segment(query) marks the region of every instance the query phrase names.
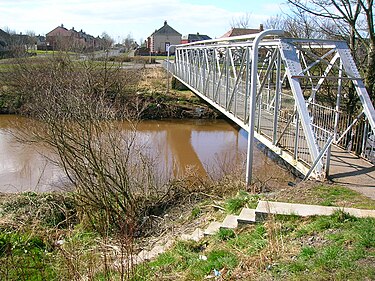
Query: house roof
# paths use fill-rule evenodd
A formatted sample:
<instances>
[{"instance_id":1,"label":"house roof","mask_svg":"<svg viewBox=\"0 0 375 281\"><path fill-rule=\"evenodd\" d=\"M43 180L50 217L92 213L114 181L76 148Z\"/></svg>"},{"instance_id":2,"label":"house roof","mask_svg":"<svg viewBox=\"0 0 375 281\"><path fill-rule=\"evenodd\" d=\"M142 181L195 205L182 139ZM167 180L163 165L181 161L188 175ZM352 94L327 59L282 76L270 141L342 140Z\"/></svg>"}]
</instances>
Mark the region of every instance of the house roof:
<instances>
[{"instance_id":1,"label":"house roof","mask_svg":"<svg viewBox=\"0 0 375 281\"><path fill-rule=\"evenodd\" d=\"M159 29L155 31L155 32L151 34L151 36L156 35L175 35L180 36L182 35L166 23L168 22L166 21L164 21L164 25Z\"/></svg>"},{"instance_id":2,"label":"house roof","mask_svg":"<svg viewBox=\"0 0 375 281\"><path fill-rule=\"evenodd\" d=\"M220 37L221 38L231 37L245 35L253 34L258 33L262 31L260 27L260 29L255 29L237 28L233 28Z\"/></svg>"},{"instance_id":3,"label":"house roof","mask_svg":"<svg viewBox=\"0 0 375 281\"><path fill-rule=\"evenodd\" d=\"M9 39L10 35L10 34L6 32L1 29L0 30L0 38L4 39L2 40Z\"/></svg>"},{"instance_id":4,"label":"house roof","mask_svg":"<svg viewBox=\"0 0 375 281\"><path fill-rule=\"evenodd\" d=\"M67 29L62 25L60 26L59 26L55 28L51 31L46 34L46 36L50 36L55 34L58 31L64 31L62 32L67 33L70 31Z\"/></svg>"},{"instance_id":5,"label":"house roof","mask_svg":"<svg viewBox=\"0 0 375 281\"><path fill-rule=\"evenodd\" d=\"M193 42L206 40L210 40L211 38L211 37L197 33L198 34L188 34L188 35L183 37L183 39L187 39L189 42Z\"/></svg>"}]
</instances>

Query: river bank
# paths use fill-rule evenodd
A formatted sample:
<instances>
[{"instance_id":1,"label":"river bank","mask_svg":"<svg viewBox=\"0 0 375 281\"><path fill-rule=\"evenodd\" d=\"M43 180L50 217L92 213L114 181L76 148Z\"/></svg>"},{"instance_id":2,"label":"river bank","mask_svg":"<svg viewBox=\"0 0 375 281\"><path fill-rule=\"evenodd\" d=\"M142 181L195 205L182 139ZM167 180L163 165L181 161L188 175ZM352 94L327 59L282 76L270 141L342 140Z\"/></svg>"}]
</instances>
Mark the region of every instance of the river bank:
<instances>
[{"instance_id":1,"label":"river bank","mask_svg":"<svg viewBox=\"0 0 375 281\"><path fill-rule=\"evenodd\" d=\"M165 71L159 64L152 68L135 66L122 69L120 64L109 61L109 68L119 68L118 72L125 76L126 83L124 87L111 90L111 95L117 98L113 99L114 105L120 109L125 109L129 106L136 105L140 110L138 118L151 120L160 119L208 119L221 118L222 116L219 112L209 107L206 103L184 87L174 79L170 77L168 79ZM0 68L2 75L2 79L0 79L0 114L13 114L28 115L29 102L27 94L18 92L13 90L15 81L11 81L17 73L18 62L16 60L12 63L7 61L6 67L0 64ZM103 67L100 62L93 62L95 67ZM170 84L167 92L167 80ZM31 63L38 63L36 59ZM41 64L45 63L42 59Z\"/></svg>"},{"instance_id":2,"label":"river bank","mask_svg":"<svg viewBox=\"0 0 375 281\"><path fill-rule=\"evenodd\" d=\"M183 191L176 197L173 205L155 208L159 212L151 213L141 225L142 233L138 232L133 239L121 234L100 235L82 215L80 206L76 204L73 194L49 193L42 194L30 193L11 195L0 195L0 276L2 280L148 280L299 280L306 277L316 280L339 279L372 280L375 276L375 268L372 254L375 248L375 242L371 235L375 229L375 219L357 219L340 212L328 217L299 218L295 216L274 216L264 222L253 225L245 225L235 230L222 230L212 237L207 237L197 242L179 240L181 234L190 233L197 227L204 227L214 220L221 220L228 214L235 214L244 206L252 208L259 200L277 200L315 204L375 209L375 202L348 189L335 185L300 185L275 189L270 193L252 194L243 190L243 186L231 176L220 180L220 186L212 182L199 183L186 179L182 186L190 186L190 190ZM136 265L128 261L143 249L149 249L160 243L170 243L170 249L153 260Z\"/></svg>"}]
</instances>

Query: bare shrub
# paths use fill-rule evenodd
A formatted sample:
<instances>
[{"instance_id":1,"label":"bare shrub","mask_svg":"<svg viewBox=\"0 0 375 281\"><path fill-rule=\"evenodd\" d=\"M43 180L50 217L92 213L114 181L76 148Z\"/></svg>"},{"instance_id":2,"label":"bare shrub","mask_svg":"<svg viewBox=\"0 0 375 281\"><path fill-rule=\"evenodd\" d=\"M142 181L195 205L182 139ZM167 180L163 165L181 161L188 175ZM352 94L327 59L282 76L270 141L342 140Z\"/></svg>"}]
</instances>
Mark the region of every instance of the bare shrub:
<instances>
[{"instance_id":1,"label":"bare shrub","mask_svg":"<svg viewBox=\"0 0 375 281\"><path fill-rule=\"evenodd\" d=\"M107 62L73 61L68 55L59 55L54 58L32 62L20 61L7 76L7 86L22 97L24 102L23 112L34 119L28 127L19 127L18 139L25 142L38 142L53 150L58 157L51 159L63 169L74 188L74 197L81 224L95 230L105 239L111 236L120 244L122 259L127 259L133 255L134 237L145 213L155 204L160 204L160 199L167 194L167 189L158 185L157 175L145 149L137 143L136 127L144 107L133 100L131 104L122 105L123 96L134 87L136 88L139 77L132 71L124 71ZM67 269L73 273L69 278L76 279L83 277L79 268L80 252L61 246L61 253ZM110 271L111 256L104 250L100 259L104 267L99 267L106 276ZM120 269L122 278L130 277L132 268L131 264L125 267L126 263Z\"/></svg>"}]
</instances>

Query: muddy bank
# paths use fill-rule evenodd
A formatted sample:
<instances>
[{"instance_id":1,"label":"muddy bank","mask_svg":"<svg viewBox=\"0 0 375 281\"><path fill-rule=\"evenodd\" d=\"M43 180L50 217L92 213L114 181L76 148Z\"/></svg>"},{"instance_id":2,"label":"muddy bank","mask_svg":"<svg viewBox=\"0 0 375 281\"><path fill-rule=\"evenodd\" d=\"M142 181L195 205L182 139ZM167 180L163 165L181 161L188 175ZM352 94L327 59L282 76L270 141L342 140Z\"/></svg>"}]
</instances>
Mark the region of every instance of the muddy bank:
<instances>
[{"instance_id":1,"label":"muddy bank","mask_svg":"<svg viewBox=\"0 0 375 281\"><path fill-rule=\"evenodd\" d=\"M169 90L167 92L167 79L165 70L161 68L156 68L152 69L145 69L131 70L134 80L128 81L128 85L124 88L111 91L109 100L113 102L113 106L122 111L128 111L137 112L137 116L142 119L213 119L222 117L221 113L211 107L185 87L174 79L169 78L170 82ZM13 89L14 85L6 85L6 81L2 80L0 84L0 114L10 114L29 115L30 102L27 94Z\"/></svg>"}]
</instances>

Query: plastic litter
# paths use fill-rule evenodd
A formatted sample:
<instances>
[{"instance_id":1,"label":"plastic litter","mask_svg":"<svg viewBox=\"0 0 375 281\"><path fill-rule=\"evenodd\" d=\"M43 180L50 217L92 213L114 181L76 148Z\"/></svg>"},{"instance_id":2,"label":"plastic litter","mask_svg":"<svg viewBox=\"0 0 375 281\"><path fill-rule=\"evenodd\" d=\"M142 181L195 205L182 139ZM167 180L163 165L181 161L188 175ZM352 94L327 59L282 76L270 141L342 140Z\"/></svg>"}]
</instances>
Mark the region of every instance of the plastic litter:
<instances>
[{"instance_id":1,"label":"plastic litter","mask_svg":"<svg viewBox=\"0 0 375 281\"><path fill-rule=\"evenodd\" d=\"M216 277L221 275L220 271L219 271L215 269L214 270L214 274Z\"/></svg>"}]
</instances>

